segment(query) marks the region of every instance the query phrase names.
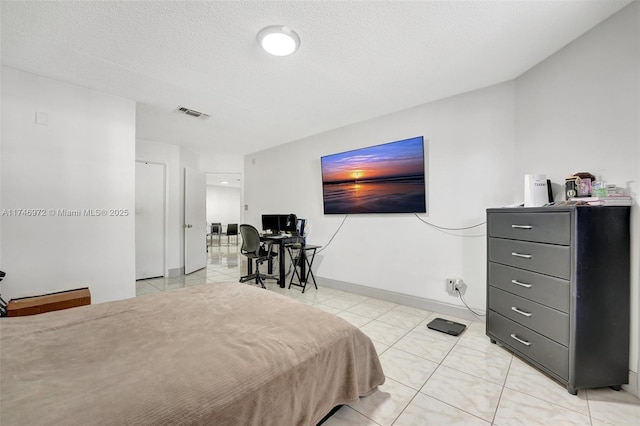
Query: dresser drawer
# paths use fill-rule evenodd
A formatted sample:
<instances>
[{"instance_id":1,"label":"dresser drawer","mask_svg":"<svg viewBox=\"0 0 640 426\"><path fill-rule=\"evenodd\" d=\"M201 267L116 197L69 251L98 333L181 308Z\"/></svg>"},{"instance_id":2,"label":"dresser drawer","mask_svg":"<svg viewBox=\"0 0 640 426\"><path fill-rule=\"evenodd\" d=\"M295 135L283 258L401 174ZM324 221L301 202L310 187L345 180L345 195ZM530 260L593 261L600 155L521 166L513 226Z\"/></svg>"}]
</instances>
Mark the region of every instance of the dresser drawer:
<instances>
[{"instance_id":1,"label":"dresser drawer","mask_svg":"<svg viewBox=\"0 0 640 426\"><path fill-rule=\"evenodd\" d=\"M570 213L566 212L533 213L521 212L514 213L508 212L493 212L488 215L488 236L536 242L543 242L564 245L569 245L570 241Z\"/></svg>"},{"instance_id":2,"label":"dresser drawer","mask_svg":"<svg viewBox=\"0 0 640 426\"><path fill-rule=\"evenodd\" d=\"M565 279L569 279L571 270L570 247L566 246L553 245L496 238L489 238L489 260L495 262L545 274Z\"/></svg>"},{"instance_id":3,"label":"dresser drawer","mask_svg":"<svg viewBox=\"0 0 640 426\"><path fill-rule=\"evenodd\" d=\"M488 283L489 285L537 302L563 312L569 313L570 305L570 283L566 280L525 270L490 262L488 268Z\"/></svg>"},{"instance_id":4,"label":"dresser drawer","mask_svg":"<svg viewBox=\"0 0 640 426\"><path fill-rule=\"evenodd\" d=\"M568 348L561 345L531 330L492 311L488 312L488 328L490 336L492 336L508 345L522 355L544 366L550 371L565 381L568 380L568 365L569 361L568 352Z\"/></svg>"},{"instance_id":5,"label":"dresser drawer","mask_svg":"<svg viewBox=\"0 0 640 426\"><path fill-rule=\"evenodd\" d=\"M540 304L493 287L489 287L489 309L490 309L567 347L569 340L569 315Z\"/></svg>"}]
</instances>

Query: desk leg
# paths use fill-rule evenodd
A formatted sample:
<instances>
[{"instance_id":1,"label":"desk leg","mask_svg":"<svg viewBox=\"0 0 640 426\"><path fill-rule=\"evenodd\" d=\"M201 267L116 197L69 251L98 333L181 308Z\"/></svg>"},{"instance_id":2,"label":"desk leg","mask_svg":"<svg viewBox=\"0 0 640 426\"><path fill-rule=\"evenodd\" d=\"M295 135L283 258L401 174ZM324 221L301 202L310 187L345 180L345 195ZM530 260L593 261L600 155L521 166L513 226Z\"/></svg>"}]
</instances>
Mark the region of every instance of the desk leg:
<instances>
[{"instance_id":1,"label":"desk leg","mask_svg":"<svg viewBox=\"0 0 640 426\"><path fill-rule=\"evenodd\" d=\"M305 276L305 286L308 281L309 277L310 275L313 283L314 283L314 287L317 289L318 288L316 282L315 277L312 271L312 267L315 257L317 248L314 248L311 255L311 259L309 262L308 258L309 259L307 256L305 260L308 266L308 271L306 275Z\"/></svg>"},{"instance_id":2,"label":"desk leg","mask_svg":"<svg viewBox=\"0 0 640 426\"><path fill-rule=\"evenodd\" d=\"M267 262L268 268L267 273L270 275L274 274L273 273L273 259L271 255L268 258Z\"/></svg>"},{"instance_id":3,"label":"desk leg","mask_svg":"<svg viewBox=\"0 0 640 426\"><path fill-rule=\"evenodd\" d=\"M306 283L306 276L307 278L306 270L307 264L308 262L305 248L304 249L304 245L300 250L299 260L301 283Z\"/></svg>"},{"instance_id":4,"label":"desk leg","mask_svg":"<svg viewBox=\"0 0 640 426\"><path fill-rule=\"evenodd\" d=\"M285 270L284 247L285 249L284 245L281 241L278 245L279 247L278 251L279 261L279 279L278 283L282 289L285 287Z\"/></svg>"},{"instance_id":5,"label":"desk leg","mask_svg":"<svg viewBox=\"0 0 640 426\"><path fill-rule=\"evenodd\" d=\"M317 285L312 271L312 267L316 251L316 247L308 249L307 251L306 247L300 254L300 270L301 274L300 281L302 288L302 294L306 290L306 286L309 282L309 277L310 275L315 287L317 290ZM310 250L310 254L306 252Z\"/></svg>"}]
</instances>

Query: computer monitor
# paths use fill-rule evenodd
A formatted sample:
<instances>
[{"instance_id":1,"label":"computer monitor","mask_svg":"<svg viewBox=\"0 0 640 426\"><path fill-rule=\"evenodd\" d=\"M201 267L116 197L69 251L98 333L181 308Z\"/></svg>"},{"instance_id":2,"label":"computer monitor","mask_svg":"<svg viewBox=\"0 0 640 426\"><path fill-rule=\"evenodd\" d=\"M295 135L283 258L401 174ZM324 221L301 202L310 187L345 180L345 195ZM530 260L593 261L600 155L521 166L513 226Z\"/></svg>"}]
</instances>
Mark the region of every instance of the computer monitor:
<instances>
[{"instance_id":1,"label":"computer monitor","mask_svg":"<svg viewBox=\"0 0 640 426\"><path fill-rule=\"evenodd\" d=\"M262 228L264 232L270 231L271 233L278 234L280 233L280 215L272 214L262 214Z\"/></svg>"},{"instance_id":2,"label":"computer monitor","mask_svg":"<svg viewBox=\"0 0 640 426\"><path fill-rule=\"evenodd\" d=\"M294 234L298 234L297 218L295 214L262 214L262 228L264 232L269 232L275 234L283 232Z\"/></svg>"},{"instance_id":3,"label":"computer monitor","mask_svg":"<svg viewBox=\"0 0 640 426\"><path fill-rule=\"evenodd\" d=\"M289 214L287 215L281 215L280 220L280 230L289 233L293 234L297 233L297 218L295 214Z\"/></svg>"}]
</instances>

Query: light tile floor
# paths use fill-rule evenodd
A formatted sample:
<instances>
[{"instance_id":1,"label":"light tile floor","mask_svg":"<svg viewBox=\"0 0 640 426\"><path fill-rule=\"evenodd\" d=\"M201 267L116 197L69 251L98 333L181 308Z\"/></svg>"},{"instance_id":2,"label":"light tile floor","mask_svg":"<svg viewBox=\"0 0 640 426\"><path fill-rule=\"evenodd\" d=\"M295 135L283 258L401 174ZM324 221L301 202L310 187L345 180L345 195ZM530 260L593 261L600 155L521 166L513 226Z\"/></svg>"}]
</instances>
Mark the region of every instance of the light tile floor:
<instances>
[{"instance_id":1,"label":"light tile floor","mask_svg":"<svg viewBox=\"0 0 640 426\"><path fill-rule=\"evenodd\" d=\"M586 425L591 426L614 425L640 425L640 400L624 390L617 392L608 388L580 390L577 396L570 395L563 386L500 347L489 342L483 323L460 319L321 286L316 290L311 286L302 294L299 288L281 289L273 281L267 280L268 289L335 314L357 326L371 338L377 350L386 375L386 383L374 394L342 408L323 424L327 426L358 425L366 426L469 425ZM177 288L238 280L246 267L237 245L224 245L210 248L207 267L192 274L175 278L157 278L137 281L137 295L150 294ZM467 324L465 332L455 337L430 330L425 325L437 316Z\"/></svg>"}]
</instances>

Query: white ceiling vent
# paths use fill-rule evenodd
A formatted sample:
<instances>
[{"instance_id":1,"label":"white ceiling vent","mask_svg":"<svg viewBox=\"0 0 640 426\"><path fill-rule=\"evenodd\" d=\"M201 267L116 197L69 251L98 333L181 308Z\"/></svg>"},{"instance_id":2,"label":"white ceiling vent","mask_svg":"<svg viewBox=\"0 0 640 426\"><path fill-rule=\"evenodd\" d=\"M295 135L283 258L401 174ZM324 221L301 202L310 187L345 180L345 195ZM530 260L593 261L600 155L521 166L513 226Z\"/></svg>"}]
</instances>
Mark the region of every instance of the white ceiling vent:
<instances>
[{"instance_id":1,"label":"white ceiling vent","mask_svg":"<svg viewBox=\"0 0 640 426\"><path fill-rule=\"evenodd\" d=\"M210 118L210 115L191 109L182 106L178 106L176 110L177 112L197 118L204 120Z\"/></svg>"}]
</instances>

